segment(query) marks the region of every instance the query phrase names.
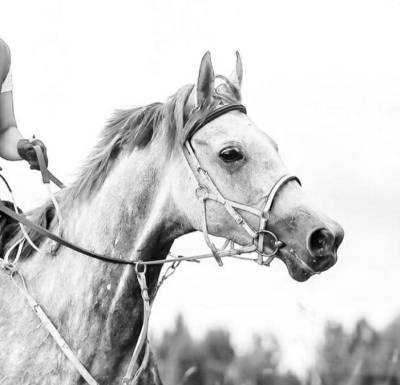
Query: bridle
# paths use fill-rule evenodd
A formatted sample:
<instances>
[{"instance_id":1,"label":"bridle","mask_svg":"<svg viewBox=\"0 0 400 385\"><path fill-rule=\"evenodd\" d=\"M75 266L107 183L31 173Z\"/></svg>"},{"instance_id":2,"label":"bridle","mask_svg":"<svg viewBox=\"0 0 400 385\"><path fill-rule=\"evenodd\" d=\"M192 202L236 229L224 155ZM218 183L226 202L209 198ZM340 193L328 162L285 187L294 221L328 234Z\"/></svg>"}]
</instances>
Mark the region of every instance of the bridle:
<instances>
[{"instance_id":1,"label":"bridle","mask_svg":"<svg viewBox=\"0 0 400 385\"><path fill-rule=\"evenodd\" d=\"M201 225L205 241L220 266L223 264L219 253L227 246L227 242L220 251L211 240L208 231L206 205L207 200L215 201L223 205L227 211L237 224L243 228L253 240L251 244L242 248L247 253L255 252L258 254L257 263L261 265L269 265L280 249L286 245L280 240L275 233L267 229L268 222L274 201L278 193L283 186L290 181L294 180L301 184L299 178L293 175L286 174L279 178L272 187L267 195L261 209L259 209L227 199L222 194L208 172L202 167L191 144L191 139L195 133L207 124L221 116L232 111L238 111L245 114L248 112L242 104L230 104L218 108L207 115L193 125L188 136L183 145L183 151L189 170L195 178L197 185L195 191L196 196L202 204L202 214ZM257 231L252 227L240 213L240 211L245 211L259 217L259 225ZM268 240L270 251L266 253L264 249ZM209 192L211 188L214 192Z\"/></svg>"},{"instance_id":2,"label":"bridle","mask_svg":"<svg viewBox=\"0 0 400 385\"><path fill-rule=\"evenodd\" d=\"M0 258L0 269L7 273L12 281L25 297L30 306L75 368L89 385L99 385L96 381L82 364L52 323L41 307L30 294L23 276L16 267L21 254L25 239L40 254L39 248L34 244L25 230L25 226L50 239L57 243L84 255L106 262L124 265L133 265L140 286L143 303L143 320L141 330L125 375L122 380L122 385L136 384L148 361L149 355L149 350L147 341L151 304L161 285L167 278L173 274L177 266L183 261L193 261L198 262L203 259L214 257L221 266L223 258L228 257L254 261L254 259L241 257L240 255L255 252L259 255L255 261L259 264L268 266L279 251L285 244L275 233L267 229L268 223L275 198L283 186L290 181L294 180L300 183L299 179L292 175L284 175L277 180L268 193L260 209L225 198L209 174L201 165L191 144L191 139L195 133L207 124L217 118L232 111L238 111L246 114L246 108L240 104L230 104L218 108L195 122L192 126L182 148L186 164L196 180L195 195L202 204L202 213L201 226L205 241L213 254L196 255L187 257L177 256L168 259L145 261L115 258L111 256L96 253L68 241L31 221L25 216L19 213L11 189L4 176L0 175L11 195L15 210L9 209L0 199L0 212L19 222L24 237L12 246L5 254L4 259ZM252 240L249 245L235 248L232 240L227 240L222 248L218 249L211 240L208 231L206 205L207 200L215 201L223 205L233 220L248 233ZM148 265L161 265L166 263L170 264L159 281L152 299L149 295L146 278L146 269ZM43 182L47 187L57 212L59 211L57 202L49 187L50 180L63 189L63 184L47 169L41 149L38 145L35 149L38 159ZM259 225L256 231L245 219L239 211L245 211L259 218ZM13 261L9 260L9 256L16 247L16 255ZM139 357L142 352L143 357L139 366ZM269 253L264 251L265 246L270 248ZM231 249L225 251L229 244ZM143 347L147 343L144 352Z\"/></svg>"}]
</instances>

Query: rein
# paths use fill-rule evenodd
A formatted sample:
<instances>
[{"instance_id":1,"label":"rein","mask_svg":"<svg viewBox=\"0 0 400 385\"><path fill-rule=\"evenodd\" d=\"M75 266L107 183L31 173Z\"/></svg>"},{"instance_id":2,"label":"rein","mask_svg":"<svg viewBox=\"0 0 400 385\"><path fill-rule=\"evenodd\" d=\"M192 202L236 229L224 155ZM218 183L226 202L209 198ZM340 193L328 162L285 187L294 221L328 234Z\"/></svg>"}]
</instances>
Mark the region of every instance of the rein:
<instances>
[{"instance_id":1,"label":"rein","mask_svg":"<svg viewBox=\"0 0 400 385\"><path fill-rule=\"evenodd\" d=\"M283 186L290 181L296 181L300 184L299 178L292 175L284 175L276 181L268 193L261 209L256 208L226 199L220 191L208 172L201 165L191 144L191 139L196 132L215 119L231 111L237 111L246 114L246 108L240 104L231 104L219 108L197 121L192 127L188 137L184 143L182 149L187 166L197 182L195 189L196 196L202 204L202 230L206 244L211 249L211 254L207 254L191 256L175 256L170 253L168 259L145 261L114 258L110 256L96 253L68 241L29 220L25 215L19 213L10 187L4 176L0 175L8 190L14 203L14 211L0 201L0 212L18 222L24 237L11 247L0 261L0 268L8 274L13 282L25 297L29 304L71 363L89 385L99 385L75 355L40 306L29 293L23 277L16 266L22 251L22 246L25 240L39 253L43 253L30 239L24 227L26 227L55 242L76 252L101 261L115 264L135 266L135 272L140 286L143 305L143 320L141 330L125 375L122 380L121 385L137 384L139 377L147 365L149 356L148 329L152 302L162 284L171 276L182 261L199 262L204 259L215 258L221 267L223 258L233 258L249 261L268 266L282 247L287 246L273 232L267 229L268 222L275 197ZM251 236L253 242L248 245L236 248L232 240L227 239L223 247L219 250L210 239L207 224L206 200L212 200L222 204L233 219L240 226ZM60 188L65 188L64 184L49 171L46 165L42 151L39 146L34 146L39 164L43 182L47 187L60 221L61 215L57 202L50 189L50 181ZM149 295L146 278L146 270L148 265L160 265L170 264L160 279L152 299ZM254 229L242 216L241 211L247 212L259 218L259 229ZM255 252L259 255L255 260L240 255ZM13 261L8 260L11 251L18 246L17 253ZM138 366L139 356L146 344L142 362ZM268 253L263 250L265 246L271 249Z\"/></svg>"}]
</instances>

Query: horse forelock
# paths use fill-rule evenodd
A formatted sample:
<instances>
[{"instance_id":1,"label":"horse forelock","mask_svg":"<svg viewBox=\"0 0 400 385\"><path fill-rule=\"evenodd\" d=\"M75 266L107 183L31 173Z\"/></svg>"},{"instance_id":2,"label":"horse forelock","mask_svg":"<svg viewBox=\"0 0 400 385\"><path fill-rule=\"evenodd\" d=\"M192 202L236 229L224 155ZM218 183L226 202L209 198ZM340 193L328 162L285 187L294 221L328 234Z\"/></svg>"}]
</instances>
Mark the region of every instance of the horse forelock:
<instances>
[{"instance_id":1,"label":"horse forelock","mask_svg":"<svg viewBox=\"0 0 400 385\"><path fill-rule=\"evenodd\" d=\"M239 103L241 100L240 90L226 77L222 75L216 75L216 86L210 96L206 99L202 105L197 108L191 110L191 112L184 126L184 131L180 139L180 144L183 144L191 135L193 128L197 122L219 107L226 105Z\"/></svg>"},{"instance_id":2,"label":"horse forelock","mask_svg":"<svg viewBox=\"0 0 400 385\"><path fill-rule=\"evenodd\" d=\"M222 75L218 75L217 74L216 79L221 81L222 82L216 86L215 92L217 96L224 99L229 103L236 103L241 101L241 95L240 90L237 85L234 84L231 80L226 77Z\"/></svg>"}]
</instances>

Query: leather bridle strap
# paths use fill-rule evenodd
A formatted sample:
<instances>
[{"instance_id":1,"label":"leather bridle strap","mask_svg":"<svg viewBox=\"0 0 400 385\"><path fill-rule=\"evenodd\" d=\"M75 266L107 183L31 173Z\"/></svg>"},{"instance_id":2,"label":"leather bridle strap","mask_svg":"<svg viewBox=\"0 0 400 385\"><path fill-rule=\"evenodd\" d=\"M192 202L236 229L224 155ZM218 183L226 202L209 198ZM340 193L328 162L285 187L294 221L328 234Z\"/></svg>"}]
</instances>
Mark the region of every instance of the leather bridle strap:
<instances>
[{"instance_id":1,"label":"leather bridle strap","mask_svg":"<svg viewBox=\"0 0 400 385\"><path fill-rule=\"evenodd\" d=\"M65 188L65 185L55 176L49 170L46 164L45 157L44 159L43 151L41 147L37 145L34 145L33 147L35 151L37 157L40 170L42 176L42 180L44 184L49 184L51 180L55 185L61 189Z\"/></svg>"},{"instance_id":2,"label":"leather bridle strap","mask_svg":"<svg viewBox=\"0 0 400 385\"><path fill-rule=\"evenodd\" d=\"M64 246L77 252L102 261L116 264L129 265L135 265L138 263L134 261L119 259L104 255L95 253L68 241L52 233L46 229L29 220L25 216L14 211L10 209L0 200L0 212L13 219L19 222L29 228L35 231L42 236L50 239Z\"/></svg>"},{"instance_id":3,"label":"leather bridle strap","mask_svg":"<svg viewBox=\"0 0 400 385\"><path fill-rule=\"evenodd\" d=\"M271 209L277 194L282 187L284 185L290 181L295 180L301 185L299 178L293 175L286 174L281 177L274 185L271 189L268 195L263 208L261 211L259 228L258 235L257 246L257 250L259 254L258 261L259 264L269 265L272 260L279 249L285 245L277 237L273 232L267 230L267 225L270 215ZM264 248L265 236L269 235L272 239L274 243L274 248L272 252L268 254L263 253ZM267 261L263 261L263 257L267 257Z\"/></svg>"},{"instance_id":4,"label":"leather bridle strap","mask_svg":"<svg viewBox=\"0 0 400 385\"><path fill-rule=\"evenodd\" d=\"M206 200L214 200L222 204L238 225L242 226L245 231L253 238L256 237L256 232L251 227L237 211L235 208L239 206L243 209L245 206L226 199L222 195L206 170L202 168L188 140L185 144L184 154L186 150L188 156L185 155L189 168L194 175L198 183L196 190L196 195L202 204L202 214L201 223L204 239L219 265L223 265L221 257L219 255L219 251L210 239L207 226L206 205ZM210 194L208 189L197 176L196 172L205 180L207 184L212 186L216 194ZM194 164L190 165L190 160ZM192 167L196 170L195 173Z\"/></svg>"},{"instance_id":5,"label":"leather bridle strap","mask_svg":"<svg viewBox=\"0 0 400 385\"><path fill-rule=\"evenodd\" d=\"M17 270L11 266L5 266L0 258L0 265L10 276L13 283L26 299L29 305L59 347L85 381L88 385L99 385L86 368L77 357L65 340L60 334L54 324L47 315L41 306L37 302L29 292L23 275ZM17 283L17 278L19 278L20 283Z\"/></svg>"},{"instance_id":6,"label":"leather bridle strap","mask_svg":"<svg viewBox=\"0 0 400 385\"><path fill-rule=\"evenodd\" d=\"M241 104L229 104L231 105L226 105L218 108L207 115L201 119L194 123L190 130L190 132L187 138L186 137L186 141L190 142L194 134L203 127L207 124L219 117L229 112L234 111L238 111L247 114L247 111L245 106Z\"/></svg>"}]
</instances>

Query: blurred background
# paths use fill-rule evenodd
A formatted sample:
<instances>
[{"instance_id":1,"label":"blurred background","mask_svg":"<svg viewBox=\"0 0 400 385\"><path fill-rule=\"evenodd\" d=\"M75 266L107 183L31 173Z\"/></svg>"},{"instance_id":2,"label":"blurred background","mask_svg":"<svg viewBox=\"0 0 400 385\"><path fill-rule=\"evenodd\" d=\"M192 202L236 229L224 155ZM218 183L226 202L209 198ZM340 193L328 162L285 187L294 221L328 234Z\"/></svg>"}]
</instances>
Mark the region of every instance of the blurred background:
<instances>
[{"instance_id":1,"label":"blurred background","mask_svg":"<svg viewBox=\"0 0 400 385\"><path fill-rule=\"evenodd\" d=\"M292 172L300 177L312 200L344 227L346 234L337 265L304 283L293 282L282 263L274 262L269 269L229 260L222 269L214 261L183 265L161 290L153 309L151 331L165 384L325 384L398 384L400 377L397 349L400 345L399 297L400 247L400 158L399 154L400 106L400 2L396 0L283 0L279 1L195 0L100 1L54 0L1 0L0 35L11 47L15 107L19 128L27 136L34 134L48 145L51 169L64 181L73 181L75 171L96 141L97 136L114 109L141 105L164 100L183 85L196 82L200 59L206 50L211 50L215 71L228 76L234 67L234 52L239 49L244 64L243 99L251 118L278 142L282 157ZM26 164L1 161L5 176L11 181L20 206L28 210L47 197L38 174L30 171ZM201 234L190 234L174 243L173 251L189 255L206 251Z\"/></svg>"}]
</instances>

